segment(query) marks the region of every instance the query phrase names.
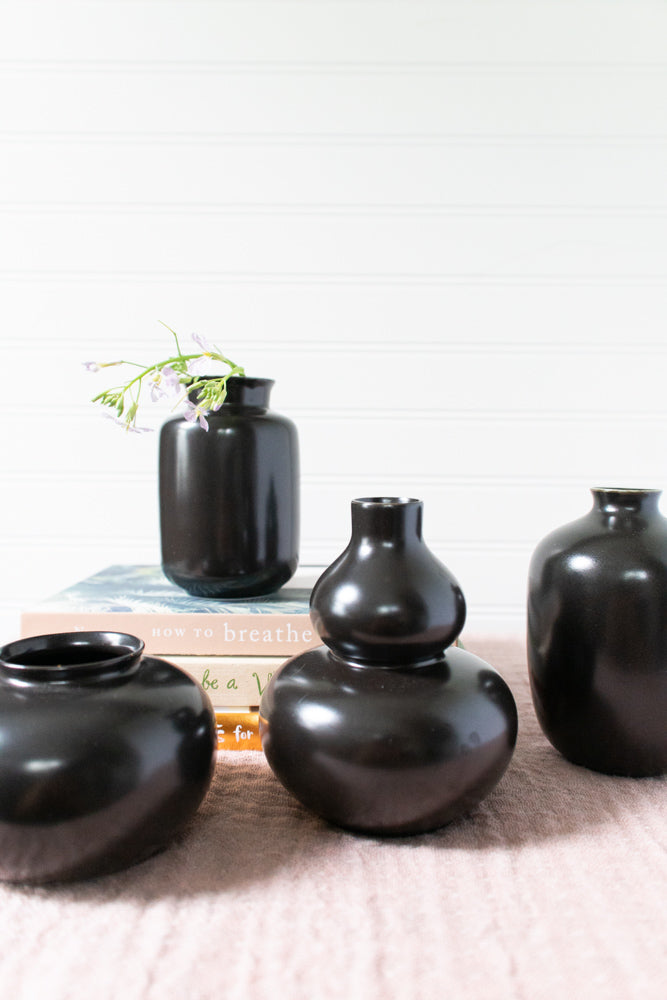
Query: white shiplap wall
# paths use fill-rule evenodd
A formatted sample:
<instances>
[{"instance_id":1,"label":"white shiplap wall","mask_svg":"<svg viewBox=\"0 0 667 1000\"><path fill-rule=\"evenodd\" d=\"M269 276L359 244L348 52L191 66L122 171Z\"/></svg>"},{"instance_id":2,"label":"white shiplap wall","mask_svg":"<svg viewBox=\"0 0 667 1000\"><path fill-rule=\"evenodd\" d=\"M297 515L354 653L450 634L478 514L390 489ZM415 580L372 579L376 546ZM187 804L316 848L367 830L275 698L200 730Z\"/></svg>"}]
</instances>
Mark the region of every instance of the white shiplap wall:
<instances>
[{"instance_id":1,"label":"white shiplap wall","mask_svg":"<svg viewBox=\"0 0 667 1000\"><path fill-rule=\"evenodd\" d=\"M62 0L0 1L0 360L3 390L0 399L0 640L14 637L19 608L113 561L159 561L156 507L156 437L127 436L103 420L87 400L106 382L81 370L85 359L158 358L169 345L157 320L215 339L251 373L275 377L274 406L297 420L302 444L303 498L302 563L324 566L346 545L350 499L359 495L408 493L425 499L425 539L459 577L469 600L468 632L521 632L528 557L543 533L588 508L588 486L665 484L665 326L667 306L667 3L651 0ZM161 412L143 418L158 427Z\"/></svg>"}]
</instances>

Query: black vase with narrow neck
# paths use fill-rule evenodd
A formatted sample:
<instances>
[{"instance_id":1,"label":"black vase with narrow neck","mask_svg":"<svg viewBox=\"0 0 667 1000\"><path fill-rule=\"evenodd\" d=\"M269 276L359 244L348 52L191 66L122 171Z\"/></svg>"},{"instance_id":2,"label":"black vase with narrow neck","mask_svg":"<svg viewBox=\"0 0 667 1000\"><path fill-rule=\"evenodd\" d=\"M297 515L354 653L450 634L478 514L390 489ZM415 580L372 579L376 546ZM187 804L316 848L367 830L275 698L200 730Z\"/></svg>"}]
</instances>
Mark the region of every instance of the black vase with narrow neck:
<instances>
[{"instance_id":1,"label":"black vase with narrow neck","mask_svg":"<svg viewBox=\"0 0 667 1000\"><path fill-rule=\"evenodd\" d=\"M455 578L427 547L422 536L423 502L417 499L398 497L371 497L352 500L351 507L352 532L348 546L316 583L311 598L311 616L322 641L335 653L360 663L381 663L385 665L424 661L440 655L457 638L465 623L466 607L462 590Z\"/></svg>"},{"instance_id":2,"label":"black vase with narrow neck","mask_svg":"<svg viewBox=\"0 0 667 1000\"><path fill-rule=\"evenodd\" d=\"M423 502L405 497L369 497L352 500L352 534L347 548L317 581L311 596L311 618L324 644L289 659L271 679L260 701L260 734L265 755L276 776L304 805L333 823L362 833L411 834L434 829L473 809L501 778L513 754L517 732L517 709L509 687L492 666L454 644L464 624L466 609L462 590L450 571L429 551L422 537Z\"/></svg>"}]
</instances>

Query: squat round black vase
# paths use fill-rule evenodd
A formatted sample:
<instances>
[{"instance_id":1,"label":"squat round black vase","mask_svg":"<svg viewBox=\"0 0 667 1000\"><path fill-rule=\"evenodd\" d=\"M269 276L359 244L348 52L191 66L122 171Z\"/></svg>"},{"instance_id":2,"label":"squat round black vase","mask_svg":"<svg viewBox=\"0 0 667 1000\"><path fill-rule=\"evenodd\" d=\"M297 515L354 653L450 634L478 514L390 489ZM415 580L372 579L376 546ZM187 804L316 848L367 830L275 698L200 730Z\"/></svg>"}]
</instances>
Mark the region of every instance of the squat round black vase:
<instances>
[{"instance_id":1,"label":"squat round black vase","mask_svg":"<svg viewBox=\"0 0 667 1000\"><path fill-rule=\"evenodd\" d=\"M292 421L269 410L269 395L274 382L266 378L230 377L227 383L227 396L220 409L207 415L209 430L178 416L166 422L161 430L159 454L159 492L163 572L167 578L194 596L213 598L240 598L260 596L275 592L293 576L298 562L299 532L299 463L297 430Z\"/></svg>"},{"instance_id":2,"label":"squat round black vase","mask_svg":"<svg viewBox=\"0 0 667 1000\"><path fill-rule=\"evenodd\" d=\"M657 510L661 491L630 489L593 489L594 505L589 514L552 532L539 544L531 560L528 589L528 665L533 699L539 723L552 745L571 762L605 773L633 777L657 775L667 771L667 521Z\"/></svg>"},{"instance_id":3,"label":"squat round black vase","mask_svg":"<svg viewBox=\"0 0 667 1000\"><path fill-rule=\"evenodd\" d=\"M500 780L512 756L517 734L517 711L512 694L500 675L475 655L452 646L465 622L465 600L456 580L428 549L422 539L422 502L414 499L373 498L352 500L352 538L347 548L317 582L311 596L311 616L324 644L290 659L270 680L260 703L260 735L268 764L285 787L308 808L332 823L358 832L402 835L434 830L472 809Z\"/></svg>"},{"instance_id":4,"label":"squat round black vase","mask_svg":"<svg viewBox=\"0 0 667 1000\"><path fill-rule=\"evenodd\" d=\"M90 878L116 871L147 858L165 846L193 816L210 786L217 744L215 718L209 699L200 686L181 670L161 660L142 656L144 645L140 639L123 633L81 632L30 637L1 647L0 651L0 879L13 882L42 883Z\"/></svg>"}]
</instances>

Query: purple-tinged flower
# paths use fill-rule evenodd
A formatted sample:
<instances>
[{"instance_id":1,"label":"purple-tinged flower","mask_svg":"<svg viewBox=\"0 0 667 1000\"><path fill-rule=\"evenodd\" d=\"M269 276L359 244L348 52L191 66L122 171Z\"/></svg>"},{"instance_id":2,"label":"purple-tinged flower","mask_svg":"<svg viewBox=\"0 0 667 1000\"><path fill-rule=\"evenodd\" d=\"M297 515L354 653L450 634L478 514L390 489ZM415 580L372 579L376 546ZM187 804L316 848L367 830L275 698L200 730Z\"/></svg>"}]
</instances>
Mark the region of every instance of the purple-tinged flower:
<instances>
[{"instance_id":1,"label":"purple-tinged flower","mask_svg":"<svg viewBox=\"0 0 667 1000\"><path fill-rule=\"evenodd\" d=\"M119 366L125 363L123 361L103 362L88 361L83 363L84 368L89 371L94 372L98 372L104 368Z\"/></svg>"},{"instance_id":2,"label":"purple-tinged flower","mask_svg":"<svg viewBox=\"0 0 667 1000\"><path fill-rule=\"evenodd\" d=\"M205 355L201 357L193 359L187 362L186 368L189 375L196 377L208 373L210 363L208 355Z\"/></svg>"},{"instance_id":3,"label":"purple-tinged flower","mask_svg":"<svg viewBox=\"0 0 667 1000\"><path fill-rule=\"evenodd\" d=\"M187 401L185 405L186 408L184 414L185 420L191 423L199 422L200 426L206 431L208 431L209 427L208 421L206 419L207 410L200 406Z\"/></svg>"},{"instance_id":4,"label":"purple-tinged flower","mask_svg":"<svg viewBox=\"0 0 667 1000\"><path fill-rule=\"evenodd\" d=\"M165 365L160 369L155 369L151 379L151 400L154 402L166 396L172 396L180 391L181 385L178 373L169 365Z\"/></svg>"},{"instance_id":5,"label":"purple-tinged flower","mask_svg":"<svg viewBox=\"0 0 667 1000\"><path fill-rule=\"evenodd\" d=\"M124 428L127 432L140 434L153 432L154 428L144 427L138 427L134 424L118 417L108 412L104 412L103 416L118 425Z\"/></svg>"},{"instance_id":6,"label":"purple-tinged flower","mask_svg":"<svg viewBox=\"0 0 667 1000\"><path fill-rule=\"evenodd\" d=\"M213 354L217 353L215 347L210 344L207 339L196 333L192 335L193 341L199 346L203 353L209 356Z\"/></svg>"}]
</instances>

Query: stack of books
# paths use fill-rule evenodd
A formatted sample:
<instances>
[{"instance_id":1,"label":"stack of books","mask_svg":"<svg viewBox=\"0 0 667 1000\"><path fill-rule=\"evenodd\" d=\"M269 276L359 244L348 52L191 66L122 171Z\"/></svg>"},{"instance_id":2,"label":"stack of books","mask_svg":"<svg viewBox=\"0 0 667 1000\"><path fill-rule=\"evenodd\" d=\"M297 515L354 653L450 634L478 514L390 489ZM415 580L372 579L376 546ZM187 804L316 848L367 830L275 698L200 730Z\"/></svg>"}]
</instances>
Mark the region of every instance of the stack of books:
<instances>
[{"instance_id":1,"label":"stack of books","mask_svg":"<svg viewBox=\"0 0 667 1000\"><path fill-rule=\"evenodd\" d=\"M186 671L200 683L209 696L216 712L219 750L261 749L258 730L258 708L261 695L274 672L289 658L320 643L309 616L310 587L289 586L268 597L228 601L193 597L167 580L158 566L120 565L109 567L21 613L21 637L57 632L99 630L131 633L144 641L146 654L163 658Z\"/></svg>"}]
</instances>

